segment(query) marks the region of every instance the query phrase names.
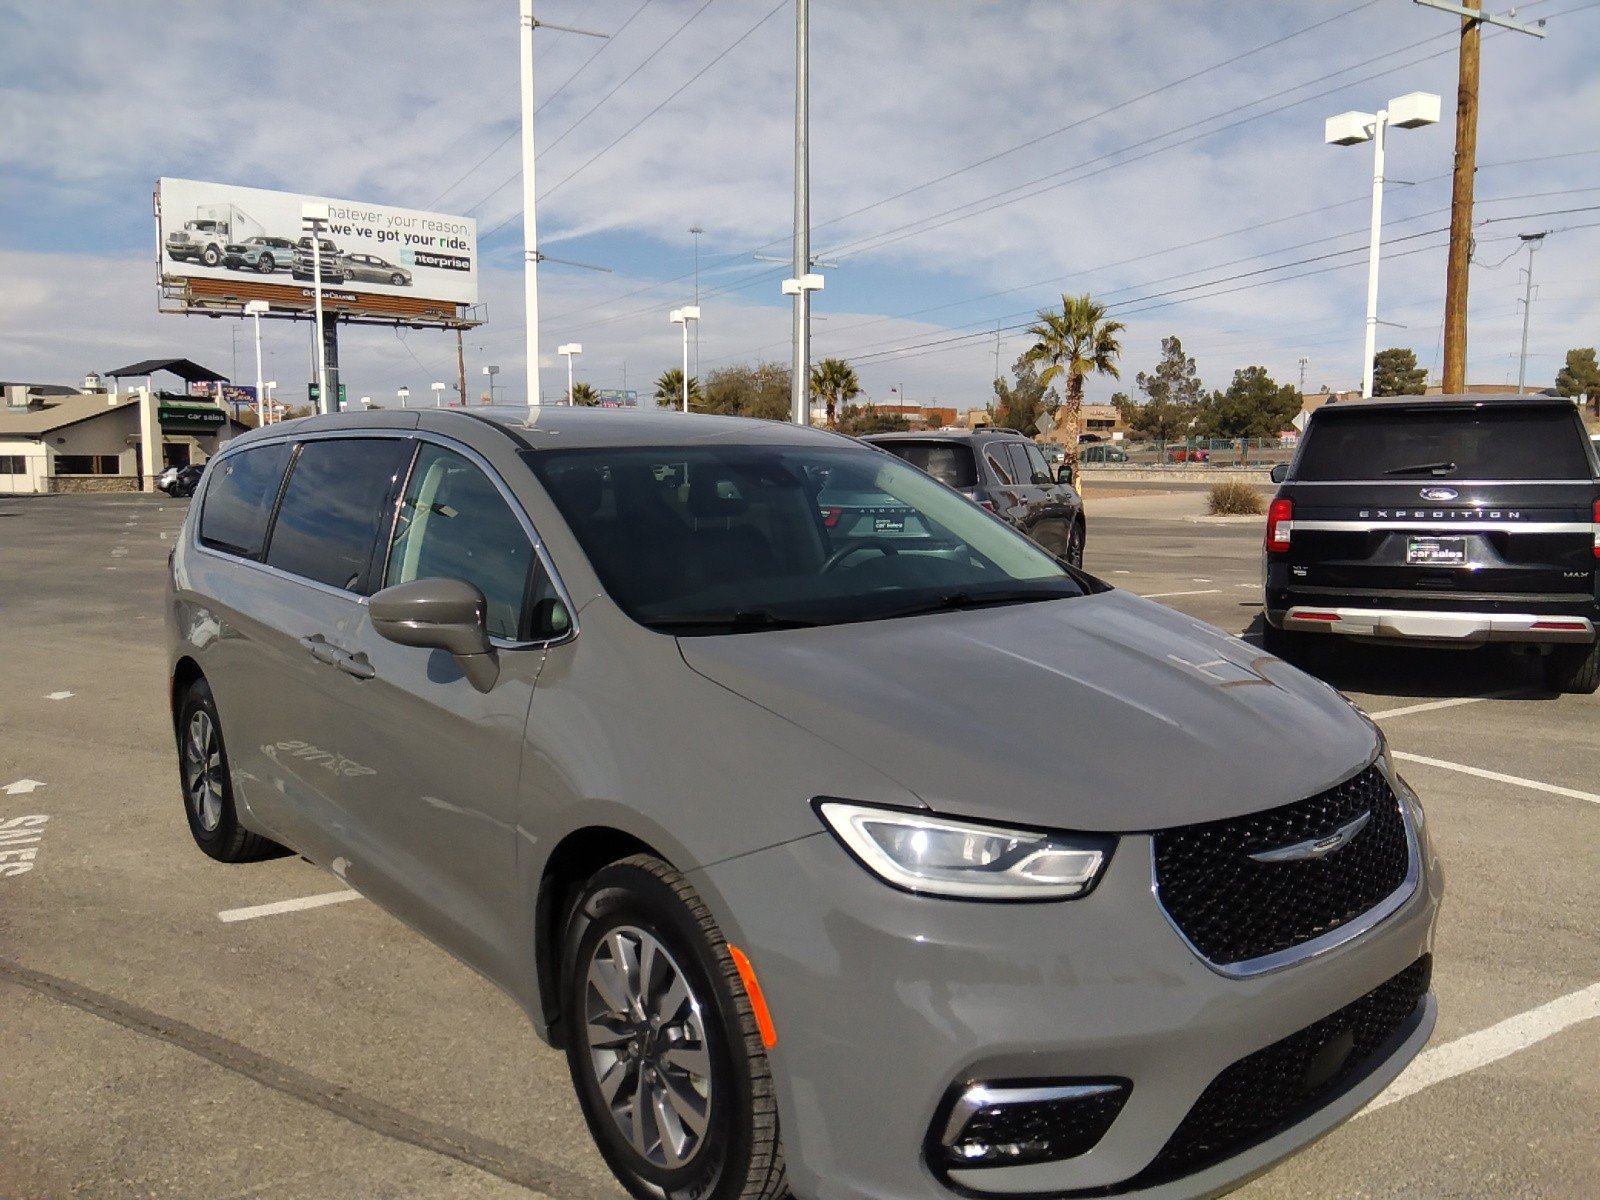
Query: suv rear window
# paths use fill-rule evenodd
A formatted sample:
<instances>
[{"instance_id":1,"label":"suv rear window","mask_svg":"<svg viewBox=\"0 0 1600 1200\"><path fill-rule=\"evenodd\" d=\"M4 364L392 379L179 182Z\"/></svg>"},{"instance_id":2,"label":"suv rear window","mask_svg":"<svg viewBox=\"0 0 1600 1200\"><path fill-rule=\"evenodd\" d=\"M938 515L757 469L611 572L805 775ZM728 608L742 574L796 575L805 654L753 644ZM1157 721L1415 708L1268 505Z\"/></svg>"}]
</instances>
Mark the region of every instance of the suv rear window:
<instances>
[{"instance_id":1,"label":"suv rear window","mask_svg":"<svg viewBox=\"0 0 1600 1200\"><path fill-rule=\"evenodd\" d=\"M1294 479L1305 481L1450 478L1480 480L1587 479L1592 473L1573 414L1558 409L1488 408L1472 410L1435 409L1319 411L1313 419L1294 471Z\"/></svg>"},{"instance_id":2,"label":"suv rear window","mask_svg":"<svg viewBox=\"0 0 1600 1200\"><path fill-rule=\"evenodd\" d=\"M200 517L200 541L209 547L254 559L259 558L265 538L266 529L288 459L290 442L250 448L228 456L211 470Z\"/></svg>"},{"instance_id":3,"label":"suv rear window","mask_svg":"<svg viewBox=\"0 0 1600 1200\"><path fill-rule=\"evenodd\" d=\"M975 464L971 448L965 443L939 440L919 441L894 440L872 443L879 448L889 452L953 488L971 488L978 482Z\"/></svg>"}]
</instances>

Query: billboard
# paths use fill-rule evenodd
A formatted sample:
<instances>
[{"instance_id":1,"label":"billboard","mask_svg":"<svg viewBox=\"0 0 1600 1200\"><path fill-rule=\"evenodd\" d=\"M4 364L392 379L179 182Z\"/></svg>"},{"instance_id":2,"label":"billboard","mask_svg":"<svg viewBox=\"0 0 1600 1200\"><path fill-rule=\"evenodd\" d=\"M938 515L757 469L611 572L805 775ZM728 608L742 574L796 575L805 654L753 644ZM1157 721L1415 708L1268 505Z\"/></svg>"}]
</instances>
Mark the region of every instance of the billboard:
<instances>
[{"instance_id":1,"label":"billboard","mask_svg":"<svg viewBox=\"0 0 1600 1200\"><path fill-rule=\"evenodd\" d=\"M198 305L229 300L265 299L276 309L300 312L310 305L314 269L311 238L302 230L302 205L326 204L329 215L319 245L325 304L331 309L394 319L457 317L457 309L478 302L477 225L474 219L365 203L190 180L164 178L158 181L156 201L162 288Z\"/></svg>"}]
</instances>

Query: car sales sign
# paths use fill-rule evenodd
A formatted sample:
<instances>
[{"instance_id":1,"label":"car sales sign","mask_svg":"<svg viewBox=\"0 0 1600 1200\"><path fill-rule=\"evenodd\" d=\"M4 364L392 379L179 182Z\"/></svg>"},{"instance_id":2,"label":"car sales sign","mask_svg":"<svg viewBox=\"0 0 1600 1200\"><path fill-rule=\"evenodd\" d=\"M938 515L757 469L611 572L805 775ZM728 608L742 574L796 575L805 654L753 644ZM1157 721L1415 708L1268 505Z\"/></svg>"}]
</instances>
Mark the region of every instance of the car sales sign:
<instances>
[{"instance_id":1,"label":"car sales sign","mask_svg":"<svg viewBox=\"0 0 1600 1200\"><path fill-rule=\"evenodd\" d=\"M158 246L163 279L284 285L299 292L311 285L317 268L304 219L306 205L327 206L319 255L322 285L327 289L368 296L404 297L473 306L478 300L477 224L474 219L366 203L182 179L162 178L157 189Z\"/></svg>"}]
</instances>

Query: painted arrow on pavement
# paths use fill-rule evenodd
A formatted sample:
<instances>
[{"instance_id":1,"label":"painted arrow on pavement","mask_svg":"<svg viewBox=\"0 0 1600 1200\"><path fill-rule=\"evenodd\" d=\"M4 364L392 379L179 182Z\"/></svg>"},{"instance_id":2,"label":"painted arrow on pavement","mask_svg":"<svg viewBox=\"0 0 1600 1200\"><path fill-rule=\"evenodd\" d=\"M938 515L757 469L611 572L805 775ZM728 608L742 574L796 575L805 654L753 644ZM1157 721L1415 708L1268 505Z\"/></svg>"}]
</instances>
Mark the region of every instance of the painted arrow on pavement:
<instances>
[{"instance_id":1,"label":"painted arrow on pavement","mask_svg":"<svg viewBox=\"0 0 1600 1200\"><path fill-rule=\"evenodd\" d=\"M5 785L3 789L6 794L10 795L31 793L41 787L46 786L44 782L31 779L23 779Z\"/></svg>"}]
</instances>

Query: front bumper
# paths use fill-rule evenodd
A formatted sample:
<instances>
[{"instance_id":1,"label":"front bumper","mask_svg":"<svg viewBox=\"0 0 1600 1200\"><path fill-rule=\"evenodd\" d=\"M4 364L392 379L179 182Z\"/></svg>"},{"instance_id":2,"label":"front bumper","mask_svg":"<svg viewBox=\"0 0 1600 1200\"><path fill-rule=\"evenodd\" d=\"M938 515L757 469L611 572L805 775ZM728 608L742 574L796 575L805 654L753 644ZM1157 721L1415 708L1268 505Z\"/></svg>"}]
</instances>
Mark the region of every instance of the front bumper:
<instances>
[{"instance_id":1,"label":"front bumper","mask_svg":"<svg viewBox=\"0 0 1600 1200\"><path fill-rule=\"evenodd\" d=\"M1488 612L1350 607L1308 604L1291 606L1271 622L1286 630L1364 637L1474 644L1489 642L1533 643L1590 642L1596 637L1594 623L1587 617L1514 612Z\"/></svg>"},{"instance_id":2,"label":"front bumper","mask_svg":"<svg viewBox=\"0 0 1600 1200\"><path fill-rule=\"evenodd\" d=\"M1428 1040L1436 1014L1431 995L1368 1064L1309 1115L1222 1161L1136 1192L1121 1188L1151 1163L1210 1083L1230 1065L1346 1006L1430 953L1441 883L1438 863L1419 829L1420 878L1411 896L1364 936L1288 968L1249 978L1228 978L1196 957L1165 917L1153 894L1149 837L1124 836L1095 892L1081 900L1038 904L987 904L925 898L898 892L870 876L826 833L698 870L693 876L731 941L751 957L780 1038L771 1052L787 1158L796 1193L818 1200L923 1200L962 1195L1089 1194L1185 1197L1223 1192L1346 1120L1388 1083ZM1099 1143L1078 1157L1047 1164L939 1172L929 1165L924 1142L952 1086L974 1081L1118 1077L1132 1082L1129 1100Z\"/></svg>"}]
</instances>

